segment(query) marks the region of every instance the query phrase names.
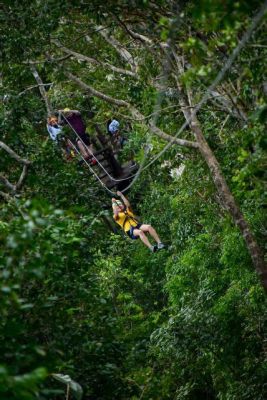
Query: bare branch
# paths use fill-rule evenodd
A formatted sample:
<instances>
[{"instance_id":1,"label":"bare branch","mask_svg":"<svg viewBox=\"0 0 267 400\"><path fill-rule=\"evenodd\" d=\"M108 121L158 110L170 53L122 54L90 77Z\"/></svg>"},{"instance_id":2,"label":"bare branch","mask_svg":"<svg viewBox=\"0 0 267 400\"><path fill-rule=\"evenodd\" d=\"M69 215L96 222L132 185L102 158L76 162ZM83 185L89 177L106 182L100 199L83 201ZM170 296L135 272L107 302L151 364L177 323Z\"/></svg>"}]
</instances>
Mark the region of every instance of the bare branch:
<instances>
[{"instance_id":1,"label":"bare branch","mask_svg":"<svg viewBox=\"0 0 267 400\"><path fill-rule=\"evenodd\" d=\"M22 95L26 92L33 89L38 87L39 89L39 86L51 86L54 84L52 83L49 83L40 85L39 84L30 86L29 87L25 89L16 96L20 96Z\"/></svg>"},{"instance_id":2,"label":"bare branch","mask_svg":"<svg viewBox=\"0 0 267 400\"><path fill-rule=\"evenodd\" d=\"M149 38L148 37L133 31L127 27L127 29L130 34L133 38L142 41L140 42L144 42L150 45L153 45L153 41Z\"/></svg>"},{"instance_id":3,"label":"bare branch","mask_svg":"<svg viewBox=\"0 0 267 400\"><path fill-rule=\"evenodd\" d=\"M15 195L18 190L20 190L25 180L28 171L29 165L32 163L28 160L22 158L18 155L8 146L4 143L0 141L0 148L1 148L7 152L10 156L18 162L23 164L23 168L21 174L17 183L16 184L12 184L4 175L0 175L0 182L2 182L11 193L12 191L12 195ZM0 191L0 195L6 200L10 200L10 195L4 192Z\"/></svg>"},{"instance_id":4,"label":"bare branch","mask_svg":"<svg viewBox=\"0 0 267 400\"><path fill-rule=\"evenodd\" d=\"M24 165L23 168L22 172L18 181L16 185L16 190L20 190L26 178L28 170L28 165Z\"/></svg>"},{"instance_id":5,"label":"bare branch","mask_svg":"<svg viewBox=\"0 0 267 400\"><path fill-rule=\"evenodd\" d=\"M0 141L0 148L4 149L10 156L20 163L24 164L25 165L29 165L32 163L29 160L21 158L18 154L13 151L9 146L4 143Z\"/></svg>"},{"instance_id":6,"label":"bare branch","mask_svg":"<svg viewBox=\"0 0 267 400\"><path fill-rule=\"evenodd\" d=\"M11 198L9 194L2 191L0 191L0 196L1 196L7 201L9 201Z\"/></svg>"},{"instance_id":7,"label":"bare branch","mask_svg":"<svg viewBox=\"0 0 267 400\"><path fill-rule=\"evenodd\" d=\"M123 100L115 99L100 92L88 85L83 82L75 76L69 72L65 72L66 76L67 76L85 90L92 94L92 95L97 97L111 104L116 105L120 107L126 107L135 119L142 121L143 125L147 127L155 134L162 139L183 146L194 148L198 147L197 143L173 137L173 136L169 135L161 130L155 125L151 122L145 124L146 117L141 113L134 107L129 103Z\"/></svg>"},{"instance_id":8,"label":"bare branch","mask_svg":"<svg viewBox=\"0 0 267 400\"><path fill-rule=\"evenodd\" d=\"M114 15L114 16L116 20L128 35L136 41L137 40L143 45L145 49L149 51L158 61L161 61L160 54L161 53L156 52L155 49L157 47L160 49L165 51L166 44L164 43L158 43L149 38L130 29L125 22L120 19L117 15Z\"/></svg>"},{"instance_id":9,"label":"bare branch","mask_svg":"<svg viewBox=\"0 0 267 400\"><path fill-rule=\"evenodd\" d=\"M221 140L221 134L223 130L223 129L225 126L227 122L230 117L230 116L228 113L223 123L222 124L222 125L218 134L218 136Z\"/></svg>"},{"instance_id":10,"label":"bare branch","mask_svg":"<svg viewBox=\"0 0 267 400\"><path fill-rule=\"evenodd\" d=\"M167 134L151 122L150 121L149 126L151 131L159 137L166 141L171 142L178 145L193 148L197 148L199 147L197 142L194 142L183 139L175 138L172 136Z\"/></svg>"},{"instance_id":11,"label":"bare branch","mask_svg":"<svg viewBox=\"0 0 267 400\"><path fill-rule=\"evenodd\" d=\"M53 113L53 109L48 98L46 91L45 91L43 83L38 73L36 68L32 65L30 66L33 75L39 86L39 90L42 97L45 103L47 111L48 116L51 116Z\"/></svg>"},{"instance_id":12,"label":"bare branch","mask_svg":"<svg viewBox=\"0 0 267 400\"><path fill-rule=\"evenodd\" d=\"M248 118L242 106L242 104L238 104L238 101L239 93L236 93L236 96L233 96L229 89L228 90L227 84L223 84L222 87L223 91L230 100L230 107L235 113L238 118L246 122L247 122ZM232 83L232 82L233 81L229 80L230 85L235 92L236 90L236 89Z\"/></svg>"},{"instance_id":13,"label":"bare branch","mask_svg":"<svg viewBox=\"0 0 267 400\"><path fill-rule=\"evenodd\" d=\"M84 55L67 48L61 44L58 40L52 40L52 42L64 52L68 54L70 56L72 56L79 60L82 60L90 64L95 65L100 65L109 69L113 71L114 72L126 75L137 78L137 74L134 72L126 70L122 68L119 68L113 65L106 62L103 62L90 57Z\"/></svg>"},{"instance_id":14,"label":"bare branch","mask_svg":"<svg viewBox=\"0 0 267 400\"><path fill-rule=\"evenodd\" d=\"M97 30L106 41L107 42L115 49L122 59L128 63L129 63L133 71L136 72L137 70L137 63L136 61L130 52L122 46L122 45L115 37L111 35L109 31L101 26L97 26Z\"/></svg>"},{"instance_id":15,"label":"bare branch","mask_svg":"<svg viewBox=\"0 0 267 400\"><path fill-rule=\"evenodd\" d=\"M15 192L16 190L16 186L11 183L5 176L1 175L0 176L0 180L10 191Z\"/></svg>"},{"instance_id":16,"label":"bare branch","mask_svg":"<svg viewBox=\"0 0 267 400\"><path fill-rule=\"evenodd\" d=\"M143 125L149 128L149 130L157 136L164 140L168 142L171 142L178 145L193 148L198 148L198 144L195 142L189 141L184 139L176 138L173 136L166 133L159 128L151 121L147 123L143 122ZM134 117L141 121L143 120L144 122L145 118L146 117L142 114L136 109L132 107L131 106L130 110L133 116Z\"/></svg>"},{"instance_id":17,"label":"bare branch","mask_svg":"<svg viewBox=\"0 0 267 400\"><path fill-rule=\"evenodd\" d=\"M36 65L43 64L49 62L49 63L56 62L60 62L65 61L65 60L70 58L72 56L70 55L66 55L62 57L56 58L51 57L47 55L48 58L43 60L30 61L26 62L25 63L25 64L32 65Z\"/></svg>"},{"instance_id":18,"label":"bare branch","mask_svg":"<svg viewBox=\"0 0 267 400\"><path fill-rule=\"evenodd\" d=\"M94 96L99 98L111 104L113 104L120 107L125 107L130 108L130 104L127 102L123 100L116 99L110 96L106 95L101 92L100 92L95 89L82 81L71 73L69 72L65 72L66 77L67 76L85 90L87 91Z\"/></svg>"},{"instance_id":19,"label":"bare branch","mask_svg":"<svg viewBox=\"0 0 267 400\"><path fill-rule=\"evenodd\" d=\"M126 23L122 20L114 13L113 14L115 21L119 23L120 25L133 39L138 40L142 42L146 42L148 44L153 44L153 41L145 36L144 36L133 31L128 27Z\"/></svg>"}]
</instances>

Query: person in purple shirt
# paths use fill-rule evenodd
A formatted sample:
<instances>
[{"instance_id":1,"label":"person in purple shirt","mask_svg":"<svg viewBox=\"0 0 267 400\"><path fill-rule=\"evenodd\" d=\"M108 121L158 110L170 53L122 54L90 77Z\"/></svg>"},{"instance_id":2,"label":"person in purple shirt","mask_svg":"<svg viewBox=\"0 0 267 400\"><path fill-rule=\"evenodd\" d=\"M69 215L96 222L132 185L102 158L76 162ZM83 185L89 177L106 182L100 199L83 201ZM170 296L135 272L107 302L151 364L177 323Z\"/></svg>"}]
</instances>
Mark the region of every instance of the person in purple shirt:
<instances>
[{"instance_id":1,"label":"person in purple shirt","mask_svg":"<svg viewBox=\"0 0 267 400\"><path fill-rule=\"evenodd\" d=\"M86 132L86 126L84 122L80 112L77 110L71 110L66 108L63 110L59 110L59 119L62 124L69 125L74 131L77 135L76 142L81 154L85 160L90 161L91 164L96 164L96 160L92 157L93 153L93 146L91 143L89 135Z\"/></svg>"}]
</instances>

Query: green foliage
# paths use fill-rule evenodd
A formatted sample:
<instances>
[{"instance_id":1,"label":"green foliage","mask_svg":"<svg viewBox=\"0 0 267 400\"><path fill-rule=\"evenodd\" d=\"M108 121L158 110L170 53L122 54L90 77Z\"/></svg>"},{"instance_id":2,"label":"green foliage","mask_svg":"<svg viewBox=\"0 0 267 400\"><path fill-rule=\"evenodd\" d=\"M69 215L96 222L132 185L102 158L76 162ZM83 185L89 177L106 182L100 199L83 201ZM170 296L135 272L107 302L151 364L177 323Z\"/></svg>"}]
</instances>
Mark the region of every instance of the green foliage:
<instances>
[{"instance_id":1,"label":"green foliage","mask_svg":"<svg viewBox=\"0 0 267 400\"><path fill-rule=\"evenodd\" d=\"M10 398L20 400L30 400L36 398L35 394L37 393L39 384L47 377L47 373L45 368L37 368L29 373L26 373L22 375L10 376L6 368L2 366L0 368L0 393L3 398Z\"/></svg>"},{"instance_id":2,"label":"green foliage","mask_svg":"<svg viewBox=\"0 0 267 400\"><path fill-rule=\"evenodd\" d=\"M151 223L156 229L168 249L152 254L142 243L110 232L101 218L109 213L110 199L86 169L75 162L66 162L61 150L47 137L45 108L27 62L35 61L43 81L52 83L46 91L54 108L79 108L85 118L88 132L94 137L95 121L105 130L107 120L113 115L118 119L128 141L119 157L123 162L133 158L139 162L144 158L143 144L148 142L153 145L148 160L162 150L166 143L150 133L141 120L134 121L125 109L92 97L66 78L64 71L69 70L86 83L110 96L127 101L169 134L176 134L184 120L178 105L178 94L174 77L161 75L166 68L166 48L136 40L127 32L127 27L138 31L157 43L172 42L185 58L185 71L181 77L182 84L192 91L193 102L197 103L249 25L252 16L262 2L202 0L198 2L180 0L173 9L173 2L125 1L60 2L36 1L4 1L5 18L1 18L3 35L3 73L0 90L0 124L3 141L32 162L23 190L9 202L0 204L0 333L1 349L0 372L0 397L4 400L58 400L64 398L70 388L69 397L98 399L189 400L265 400L266 364L264 342L266 338L266 298L255 273L243 238L230 219L213 184L209 170L197 151L173 146L137 179L129 195L133 207L144 223ZM227 106L211 98L198 114L206 139L217 158L231 190L262 248L266 241L266 141L264 124L266 120L264 47L265 21L254 32L251 40L217 90L228 101ZM125 69L131 68L96 31L91 20L111 29L112 35L130 50L138 62L138 79L113 72L107 68L72 58L54 62L64 54L49 41L52 36L73 50ZM0 168L11 182L18 180L21 167L2 150ZM187 128L180 137L195 140ZM89 111L94 111L94 120L89 119ZM155 114L156 106L160 108L160 114Z\"/></svg>"}]
</instances>

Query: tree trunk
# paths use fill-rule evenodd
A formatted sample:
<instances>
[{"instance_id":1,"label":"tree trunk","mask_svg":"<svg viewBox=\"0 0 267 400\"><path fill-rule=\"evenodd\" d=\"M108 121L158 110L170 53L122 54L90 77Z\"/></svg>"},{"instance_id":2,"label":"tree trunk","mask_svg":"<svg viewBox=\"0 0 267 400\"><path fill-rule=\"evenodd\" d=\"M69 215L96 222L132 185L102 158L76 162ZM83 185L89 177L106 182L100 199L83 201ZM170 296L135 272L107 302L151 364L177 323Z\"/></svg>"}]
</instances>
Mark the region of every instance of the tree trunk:
<instances>
[{"instance_id":1,"label":"tree trunk","mask_svg":"<svg viewBox=\"0 0 267 400\"><path fill-rule=\"evenodd\" d=\"M198 119L196 115L196 110L192 105L192 94L190 89L186 89L186 96L176 75L175 78L179 92L179 103L184 116L194 135L199 147L199 149L209 168L215 185L225 207L231 215L235 224L239 228L244 239L252 260L252 262L261 280L263 287L267 292L267 267L264 261L264 257L261 250L256 241L246 221L229 188L221 170L219 163L209 146L204 136ZM183 73L183 67L180 60L177 56L175 57L178 67L179 73Z\"/></svg>"},{"instance_id":2,"label":"tree trunk","mask_svg":"<svg viewBox=\"0 0 267 400\"><path fill-rule=\"evenodd\" d=\"M267 269L262 252L255 239L251 231L230 190L223 175L219 164L208 144L203 134L197 117L192 112L190 126L199 145L199 149L209 168L215 185L222 200L226 208L231 215L236 225L240 230L244 239L251 257L254 266L261 280L263 287L267 292Z\"/></svg>"}]
</instances>

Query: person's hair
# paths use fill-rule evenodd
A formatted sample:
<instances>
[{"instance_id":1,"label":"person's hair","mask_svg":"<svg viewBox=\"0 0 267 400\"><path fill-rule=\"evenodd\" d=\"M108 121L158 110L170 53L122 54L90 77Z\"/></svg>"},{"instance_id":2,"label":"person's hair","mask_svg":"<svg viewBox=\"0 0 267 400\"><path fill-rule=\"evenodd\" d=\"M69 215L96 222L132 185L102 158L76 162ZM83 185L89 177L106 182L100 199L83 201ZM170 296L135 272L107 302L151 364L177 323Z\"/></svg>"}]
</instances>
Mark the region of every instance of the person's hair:
<instances>
[{"instance_id":1,"label":"person's hair","mask_svg":"<svg viewBox=\"0 0 267 400\"><path fill-rule=\"evenodd\" d=\"M53 121L59 122L58 121L58 119L56 115L53 115L49 117L48 118L47 120L49 124Z\"/></svg>"}]
</instances>

